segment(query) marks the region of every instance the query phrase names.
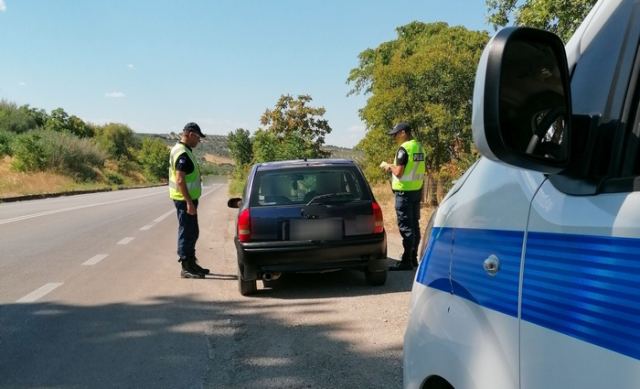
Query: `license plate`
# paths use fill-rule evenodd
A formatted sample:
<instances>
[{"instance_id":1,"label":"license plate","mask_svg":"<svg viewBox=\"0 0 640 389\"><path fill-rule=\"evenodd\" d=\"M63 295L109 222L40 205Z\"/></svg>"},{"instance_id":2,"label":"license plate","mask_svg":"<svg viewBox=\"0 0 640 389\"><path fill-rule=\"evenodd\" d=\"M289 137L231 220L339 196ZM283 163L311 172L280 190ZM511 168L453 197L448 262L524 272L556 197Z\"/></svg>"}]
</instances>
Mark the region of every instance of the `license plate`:
<instances>
[{"instance_id":1,"label":"license plate","mask_svg":"<svg viewBox=\"0 0 640 389\"><path fill-rule=\"evenodd\" d=\"M339 240L343 238L343 220L340 218L329 218L325 219L296 219L290 220L290 240Z\"/></svg>"}]
</instances>

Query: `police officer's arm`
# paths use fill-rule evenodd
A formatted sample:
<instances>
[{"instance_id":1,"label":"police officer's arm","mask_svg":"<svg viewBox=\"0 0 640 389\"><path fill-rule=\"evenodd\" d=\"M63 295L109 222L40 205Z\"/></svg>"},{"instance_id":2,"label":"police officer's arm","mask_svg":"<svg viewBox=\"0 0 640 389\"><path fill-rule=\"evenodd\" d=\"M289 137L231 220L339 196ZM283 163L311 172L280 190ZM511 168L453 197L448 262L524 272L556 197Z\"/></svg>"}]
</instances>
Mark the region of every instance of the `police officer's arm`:
<instances>
[{"instance_id":1,"label":"police officer's arm","mask_svg":"<svg viewBox=\"0 0 640 389\"><path fill-rule=\"evenodd\" d=\"M403 176L405 167L404 165L390 165L389 167L389 171L395 176L399 178Z\"/></svg>"},{"instance_id":2,"label":"police officer's arm","mask_svg":"<svg viewBox=\"0 0 640 389\"><path fill-rule=\"evenodd\" d=\"M198 212L189 194L186 183L186 173L180 170L176 170L176 182L178 189L184 198L187 205L187 214L194 215Z\"/></svg>"},{"instance_id":3,"label":"police officer's arm","mask_svg":"<svg viewBox=\"0 0 640 389\"><path fill-rule=\"evenodd\" d=\"M405 167L408 161L408 154L404 148L400 147L396 155L396 164L388 165L388 170L395 176L399 178L404 174Z\"/></svg>"}]
</instances>

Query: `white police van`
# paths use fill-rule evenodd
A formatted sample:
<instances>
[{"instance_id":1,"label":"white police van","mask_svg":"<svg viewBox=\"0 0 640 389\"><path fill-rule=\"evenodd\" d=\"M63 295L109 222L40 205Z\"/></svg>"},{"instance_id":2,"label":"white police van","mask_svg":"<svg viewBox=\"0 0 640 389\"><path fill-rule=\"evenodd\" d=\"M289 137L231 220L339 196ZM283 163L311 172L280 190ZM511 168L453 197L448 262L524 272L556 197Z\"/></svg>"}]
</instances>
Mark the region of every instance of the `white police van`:
<instances>
[{"instance_id":1,"label":"white police van","mask_svg":"<svg viewBox=\"0 0 640 389\"><path fill-rule=\"evenodd\" d=\"M599 0L565 48L554 34L534 29L509 28L499 31L488 44L478 66L474 95L473 120L474 139L483 157L465 173L445 198L426 230L428 241L415 279L404 345L404 387L409 388L640 388L640 50L640 0Z\"/></svg>"}]
</instances>

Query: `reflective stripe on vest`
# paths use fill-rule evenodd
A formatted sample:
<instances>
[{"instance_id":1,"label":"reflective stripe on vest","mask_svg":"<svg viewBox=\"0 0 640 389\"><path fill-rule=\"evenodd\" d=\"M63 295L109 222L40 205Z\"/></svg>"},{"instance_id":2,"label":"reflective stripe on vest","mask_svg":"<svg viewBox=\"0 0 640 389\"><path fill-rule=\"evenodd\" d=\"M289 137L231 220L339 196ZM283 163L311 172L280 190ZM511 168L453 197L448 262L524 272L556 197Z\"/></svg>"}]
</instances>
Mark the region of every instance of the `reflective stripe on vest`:
<instances>
[{"instance_id":1,"label":"reflective stripe on vest","mask_svg":"<svg viewBox=\"0 0 640 389\"><path fill-rule=\"evenodd\" d=\"M193 171L185 176L185 181L189 195L193 201L199 198L201 194L201 182L199 166L190 149L181 143L177 143L172 149L170 153L169 180L169 195L171 199L180 201L185 200L177 185L175 164L178 157L184 153L186 153L188 157L192 162L194 167Z\"/></svg>"},{"instance_id":2,"label":"reflective stripe on vest","mask_svg":"<svg viewBox=\"0 0 640 389\"><path fill-rule=\"evenodd\" d=\"M405 149L408 155L407 163L405 166L403 175L399 178L392 174L392 189L395 191L416 191L421 189L423 185L423 180L426 168L425 167L425 156L422 146L414 139L402 143L401 147ZM397 164L397 160L394 160L394 164Z\"/></svg>"}]
</instances>

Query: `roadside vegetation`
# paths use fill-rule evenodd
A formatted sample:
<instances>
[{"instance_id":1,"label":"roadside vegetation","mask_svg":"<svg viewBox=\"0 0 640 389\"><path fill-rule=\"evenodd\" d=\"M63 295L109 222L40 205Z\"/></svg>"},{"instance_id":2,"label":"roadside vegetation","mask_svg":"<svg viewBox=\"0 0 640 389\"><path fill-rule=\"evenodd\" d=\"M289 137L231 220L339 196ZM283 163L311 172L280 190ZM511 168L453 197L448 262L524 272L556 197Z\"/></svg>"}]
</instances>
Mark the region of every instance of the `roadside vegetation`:
<instances>
[{"instance_id":1,"label":"roadside vegetation","mask_svg":"<svg viewBox=\"0 0 640 389\"><path fill-rule=\"evenodd\" d=\"M0 181L0 198L36 194L129 187L167 183L169 148L180 137L174 133L167 135L136 134L126 124L112 123L100 125L85 122L76 116L67 114L62 108L55 109L49 113L44 110L3 100L0 103ZM222 154L216 162L208 162L206 152L218 146L222 137L215 138L203 141L203 150L196 154L201 160L204 173L209 174L225 174L231 170L231 161Z\"/></svg>"}]
</instances>

